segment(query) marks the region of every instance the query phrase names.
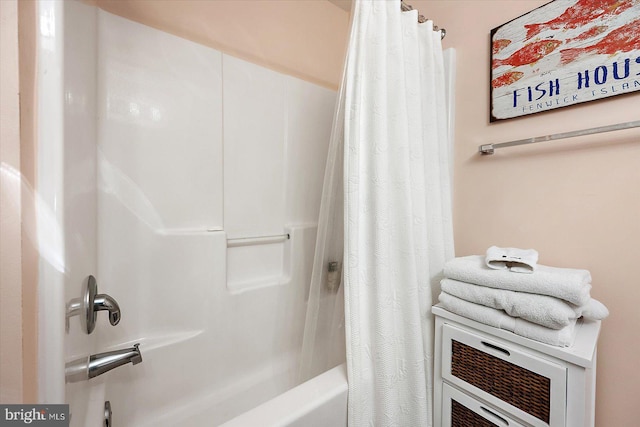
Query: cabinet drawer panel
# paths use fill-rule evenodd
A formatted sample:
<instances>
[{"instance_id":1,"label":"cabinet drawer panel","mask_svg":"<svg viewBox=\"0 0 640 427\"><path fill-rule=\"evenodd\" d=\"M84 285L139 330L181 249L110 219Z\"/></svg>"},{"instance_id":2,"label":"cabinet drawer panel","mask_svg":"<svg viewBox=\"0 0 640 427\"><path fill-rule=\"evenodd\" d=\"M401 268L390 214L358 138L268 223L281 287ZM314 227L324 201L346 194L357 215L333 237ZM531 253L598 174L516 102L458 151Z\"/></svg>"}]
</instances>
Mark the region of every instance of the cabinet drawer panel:
<instances>
[{"instance_id":1,"label":"cabinet drawer panel","mask_svg":"<svg viewBox=\"0 0 640 427\"><path fill-rule=\"evenodd\" d=\"M522 425L494 408L488 406L457 390L446 384L443 384L443 409L442 407L443 420L442 427L522 427Z\"/></svg>"},{"instance_id":2,"label":"cabinet drawer panel","mask_svg":"<svg viewBox=\"0 0 640 427\"><path fill-rule=\"evenodd\" d=\"M453 339L452 346L451 374L456 377L498 398L503 401L521 409L541 420L548 423L550 416L550 379L542 375L537 374L517 365L500 359L457 341Z\"/></svg>"},{"instance_id":3,"label":"cabinet drawer panel","mask_svg":"<svg viewBox=\"0 0 640 427\"><path fill-rule=\"evenodd\" d=\"M564 408L566 396L566 368L562 366L542 359L517 349L513 346L495 339L486 337L479 333L467 331L450 325L443 325L443 343L442 376L448 381L474 394L521 419L537 426L563 426L565 419Z\"/></svg>"}]
</instances>

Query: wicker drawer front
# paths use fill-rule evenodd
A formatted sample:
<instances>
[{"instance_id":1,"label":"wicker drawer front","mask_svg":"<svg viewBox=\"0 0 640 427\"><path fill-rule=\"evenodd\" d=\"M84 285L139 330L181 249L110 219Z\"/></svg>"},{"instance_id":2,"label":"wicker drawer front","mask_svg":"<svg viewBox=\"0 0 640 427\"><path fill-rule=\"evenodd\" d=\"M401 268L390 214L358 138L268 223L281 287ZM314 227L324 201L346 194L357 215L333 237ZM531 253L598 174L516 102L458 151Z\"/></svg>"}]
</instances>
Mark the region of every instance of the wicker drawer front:
<instances>
[{"instance_id":1,"label":"wicker drawer front","mask_svg":"<svg viewBox=\"0 0 640 427\"><path fill-rule=\"evenodd\" d=\"M522 427L522 425L495 409L488 406L457 390L446 384L443 384L443 409L442 407L443 420L442 427Z\"/></svg>"},{"instance_id":2,"label":"wicker drawer front","mask_svg":"<svg viewBox=\"0 0 640 427\"><path fill-rule=\"evenodd\" d=\"M450 325L443 325L443 343L442 376L447 381L469 391L499 408L535 426L564 426L565 418L564 410L566 397L566 369L562 366L537 357L517 349L511 344L499 342L494 338L486 338L479 333L467 331Z\"/></svg>"}]
</instances>

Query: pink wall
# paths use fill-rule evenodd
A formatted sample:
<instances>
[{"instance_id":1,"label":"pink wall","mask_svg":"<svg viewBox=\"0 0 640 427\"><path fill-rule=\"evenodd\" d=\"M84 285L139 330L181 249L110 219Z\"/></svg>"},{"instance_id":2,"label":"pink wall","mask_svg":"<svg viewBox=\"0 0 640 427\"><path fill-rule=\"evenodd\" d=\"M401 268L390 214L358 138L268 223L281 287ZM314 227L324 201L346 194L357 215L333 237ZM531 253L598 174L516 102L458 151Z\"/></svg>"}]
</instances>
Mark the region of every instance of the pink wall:
<instances>
[{"instance_id":1,"label":"pink wall","mask_svg":"<svg viewBox=\"0 0 640 427\"><path fill-rule=\"evenodd\" d=\"M483 254L490 245L536 248L539 252L541 264L563 267L585 268L591 271L593 279L592 295L607 305L612 314L604 321L599 343L596 418L598 426L632 426L640 417L640 371L637 366L640 343L640 277L637 268L640 257L640 130L636 129L504 149L491 156L481 157L477 152L478 145L519 139L630 121L639 119L640 93L616 97L489 125L489 30L548 2L544 0L503 1L499 0L411 1L425 15L447 30L444 46L456 48L457 56L454 205L456 255Z\"/></svg>"},{"instance_id":2,"label":"pink wall","mask_svg":"<svg viewBox=\"0 0 640 427\"><path fill-rule=\"evenodd\" d=\"M21 403L23 389L22 380L22 318L21 301L22 297L21 280L21 244L20 157L19 77L18 66L18 6L16 0L0 2L0 59L3 69L0 80L0 272L0 403Z\"/></svg>"},{"instance_id":3,"label":"pink wall","mask_svg":"<svg viewBox=\"0 0 640 427\"><path fill-rule=\"evenodd\" d=\"M326 0L284 1L237 0L195 1L168 0L158 1L136 0L84 0L89 3L96 4L104 10L199 43L215 48L223 52L293 76L298 77L336 90L340 80L348 33L348 14Z\"/></svg>"},{"instance_id":4,"label":"pink wall","mask_svg":"<svg viewBox=\"0 0 640 427\"><path fill-rule=\"evenodd\" d=\"M35 175L34 137L35 49L35 2L9 0L0 2L1 31L0 52L2 71L0 78L0 300L0 403L37 402L37 253L35 247L35 220L33 183Z\"/></svg>"}]
</instances>

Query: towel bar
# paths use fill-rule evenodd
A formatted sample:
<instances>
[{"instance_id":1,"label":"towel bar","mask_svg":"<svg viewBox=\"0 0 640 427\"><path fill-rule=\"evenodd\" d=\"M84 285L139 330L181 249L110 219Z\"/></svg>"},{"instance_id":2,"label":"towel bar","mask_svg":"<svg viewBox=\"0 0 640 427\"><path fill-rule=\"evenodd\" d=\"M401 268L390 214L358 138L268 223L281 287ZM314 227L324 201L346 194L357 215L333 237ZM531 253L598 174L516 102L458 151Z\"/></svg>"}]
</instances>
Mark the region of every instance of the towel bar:
<instances>
[{"instance_id":1,"label":"towel bar","mask_svg":"<svg viewBox=\"0 0 640 427\"><path fill-rule=\"evenodd\" d=\"M496 144L488 144L480 145L478 150L481 154L486 155L494 154L495 149L535 143L555 140L594 134L640 127L640 121L633 121L631 122L623 123L586 129L548 135L512 141Z\"/></svg>"}]
</instances>

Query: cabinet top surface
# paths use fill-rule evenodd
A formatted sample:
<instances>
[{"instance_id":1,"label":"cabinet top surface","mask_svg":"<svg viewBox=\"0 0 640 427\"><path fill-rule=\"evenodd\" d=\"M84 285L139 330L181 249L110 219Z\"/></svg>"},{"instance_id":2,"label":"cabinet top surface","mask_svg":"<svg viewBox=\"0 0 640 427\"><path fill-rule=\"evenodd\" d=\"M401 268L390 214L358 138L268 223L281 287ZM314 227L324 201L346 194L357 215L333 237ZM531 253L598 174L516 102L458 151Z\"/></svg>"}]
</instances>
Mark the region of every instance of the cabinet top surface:
<instances>
[{"instance_id":1,"label":"cabinet top surface","mask_svg":"<svg viewBox=\"0 0 640 427\"><path fill-rule=\"evenodd\" d=\"M446 323L451 323L466 326L474 329L537 351L586 368L592 367L593 365L597 341L601 325L601 321L592 321L580 319L576 325L576 333L574 343L571 347L557 347L522 337L511 332L480 323L474 320L463 317L450 312L436 305L432 307L433 314L440 318L444 319Z\"/></svg>"}]
</instances>

